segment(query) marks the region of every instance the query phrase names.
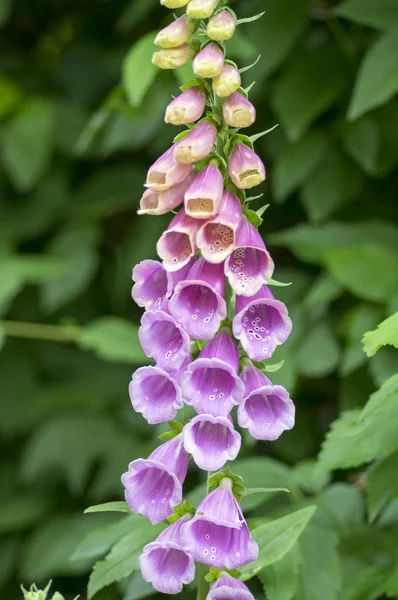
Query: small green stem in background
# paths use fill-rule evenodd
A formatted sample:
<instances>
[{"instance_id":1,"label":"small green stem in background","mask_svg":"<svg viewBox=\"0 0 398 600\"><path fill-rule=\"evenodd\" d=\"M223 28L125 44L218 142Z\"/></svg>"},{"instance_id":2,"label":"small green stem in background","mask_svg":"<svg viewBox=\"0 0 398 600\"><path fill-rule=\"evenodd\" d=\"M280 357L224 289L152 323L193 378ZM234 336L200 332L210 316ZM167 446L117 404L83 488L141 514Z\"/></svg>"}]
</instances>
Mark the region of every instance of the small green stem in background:
<instances>
[{"instance_id":1,"label":"small green stem in background","mask_svg":"<svg viewBox=\"0 0 398 600\"><path fill-rule=\"evenodd\" d=\"M197 600L206 600L209 590L209 585L205 579L208 571L208 566L203 564L199 564L198 573L198 585Z\"/></svg>"},{"instance_id":2,"label":"small green stem in background","mask_svg":"<svg viewBox=\"0 0 398 600\"><path fill-rule=\"evenodd\" d=\"M6 337L22 338L61 342L62 343L71 343L76 341L78 336L79 330L78 326L70 326L52 325L5 320L0 322L0 328L4 333Z\"/></svg>"}]
</instances>

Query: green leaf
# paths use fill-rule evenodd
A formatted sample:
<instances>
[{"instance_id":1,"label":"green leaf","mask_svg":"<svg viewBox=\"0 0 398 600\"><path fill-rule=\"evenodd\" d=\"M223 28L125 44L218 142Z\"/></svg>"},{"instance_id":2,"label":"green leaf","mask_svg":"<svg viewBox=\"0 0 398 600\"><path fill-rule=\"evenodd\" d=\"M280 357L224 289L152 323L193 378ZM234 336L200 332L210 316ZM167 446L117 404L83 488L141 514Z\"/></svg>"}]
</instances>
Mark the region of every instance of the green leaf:
<instances>
[{"instance_id":1,"label":"green leaf","mask_svg":"<svg viewBox=\"0 0 398 600\"><path fill-rule=\"evenodd\" d=\"M24 495L13 495L3 498L0 503L0 534L3 535L25 530L36 524L38 520L44 516L49 511L50 505L48 499L44 496L40 496L25 493Z\"/></svg>"},{"instance_id":2,"label":"green leaf","mask_svg":"<svg viewBox=\"0 0 398 600\"><path fill-rule=\"evenodd\" d=\"M294 593L297 588L299 567L301 560L299 544L295 544L287 554L280 560L274 564L267 567L258 573L258 577L264 586L267 600L292 600Z\"/></svg>"},{"instance_id":3,"label":"green leaf","mask_svg":"<svg viewBox=\"0 0 398 600\"><path fill-rule=\"evenodd\" d=\"M330 477L328 473L317 473L316 468L317 464L315 459L303 459L294 466L293 471L294 479L299 487L308 493L317 493L327 486L330 481Z\"/></svg>"},{"instance_id":4,"label":"green leaf","mask_svg":"<svg viewBox=\"0 0 398 600\"><path fill-rule=\"evenodd\" d=\"M15 568L17 564L17 560L19 557L20 547L18 538L4 538L0 543L0 585L2 589L4 585L11 577L14 573Z\"/></svg>"},{"instance_id":5,"label":"green leaf","mask_svg":"<svg viewBox=\"0 0 398 600\"><path fill-rule=\"evenodd\" d=\"M130 103L134 106L140 105L146 93L157 75L158 70L156 66L151 63L152 56L155 50L154 46L154 42L157 32L150 32L145 35L136 42L125 56L122 69L123 73L123 83Z\"/></svg>"},{"instance_id":6,"label":"green leaf","mask_svg":"<svg viewBox=\"0 0 398 600\"><path fill-rule=\"evenodd\" d=\"M48 167L53 148L55 127L55 110L53 105L44 100L33 100L25 104L23 108L6 126L1 147L1 153L4 167L16 189L23 193L30 191L40 181Z\"/></svg>"},{"instance_id":7,"label":"green leaf","mask_svg":"<svg viewBox=\"0 0 398 600\"><path fill-rule=\"evenodd\" d=\"M84 510L85 514L101 512L114 512L131 513L131 512L126 502L121 501L119 502L110 502L103 504L92 506Z\"/></svg>"},{"instance_id":8,"label":"green leaf","mask_svg":"<svg viewBox=\"0 0 398 600\"><path fill-rule=\"evenodd\" d=\"M375 355L378 350L383 346L390 345L398 349L398 311L395 314L389 317L377 326L376 330L366 332L363 338L364 350L368 357Z\"/></svg>"},{"instance_id":9,"label":"green leaf","mask_svg":"<svg viewBox=\"0 0 398 600\"><path fill-rule=\"evenodd\" d=\"M332 483L319 495L317 501L318 510L315 520L316 524L328 529L334 529L340 534L350 531L364 521L364 502L363 497L359 489L346 483Z\"/></svg>"},{"instance_id":10,"label":"green leaf","mask_svg":"<svg viewBox=\"0 0 398 600\"><path fill-rule=\"evenodd\" d=\"M246 209L242 212L247 219L254 227L259 228L263 221L263 220L257 213L257 212L251 209Z\"/></svg>"},{"instance_id":11,"label":"green leaf","mask_svg":"<svg viewBox=\"0 0 398 600\"><path fill-rule=\"evenodd\" d=\"M0 352L6 340L6 337L5 333L4 328L0 323Z\"/></svg>"},{"instance_id":12,"label":"green leaf","mask_svg":"<svg viewBox=\"0 0 398 600\"><path fill-rule=\"evenodd\" d=\"M343 143L346 151L351 157L368 175L374 175L377 171L378 158L381 144L381 134L377 122L373 119L367 116L357 120L349 125L344 132Z\"/></svg>"},{"instance_id":13,"label":"green leaf","mask_svg":"<svg viewBox=\"0 0 398 600\"><path fill-rule=\"evenodd\" d=\"M378 307L368 304L360 303L351 310L343 324L343 329L346 333L347 342L340 363L340 372L345 375L350 373L366 362L366 357L363 351L360 343L363 336L366 331L376 326L382 316L382 312Z\"/></svg>"},{"instance_id":14,"label":"green leaf","mask_svg":"<svg viewBox=\"0 0 398 600\"><path fill-rule=\"evenodd\" d=\"M96 559L109 552L112 546L128 533L136 529L142 521L142 515L131 515L118 519L117 521L101 525L91 531L80 541L71 557L74 561L90 559Z\"/></svg>"},{"instance_id":15,"label":"green leaf","mask_svg":"<svg viewBox=\"0 0 398 600\"><path fill-rule=\"evenodd\" d=\"M316 510L316 506L310 506L289 514L283 517L264 524L254 529L252 532L253 537L259 545L259 556L257 560L241 568L241 578L245 581L250 579L265 567L280 561L294 545L301 534L313 516Z\"/></svg>"},{"instance_id":16,"label":"green leaf","mask_svg":"<svg viewBox=\"0 0 398 600\"><path fill-rule=\"evenodd\" d=\"M0 28L4 26L7 22L11 15L11 14L13 7L13 0L2 0L0 4Z\"/></svg>"},{"instance_id":17,"label":"green leaf","mask_svg":"<svg viewBox=\"0 0 398 600\"><path fill-rule=\"evenodd\" d=\"M0 119L1 119L14 109L22 97L22 92L18 85L1 74L0 79ZM0 25L1 23L1 7L0 9Z\"/></svg>"},{"instance_id":18,"label":"green leaf","mask_svg":"<svg viewBox=\"0 0 398 600\"><path fill-rule=\"evenodd\" d=\"M343 287L327 273L322 273L314 283L310 289L304 301L304 306L309 310L319 305L328 304L338 298L343 292Z\"/></svg>"},{"instance_id":19,"label":"green leaf","mask_svg":"<svg viewBox=\"0 0 398 600\"><path fill-rule=\"evenodd\" d=\"M154 590L153 585L144 581L140 572L139 571L132 574L123 597L123 600L140 600L149 596L153 596Z\"/></svg>"},{"instance_id":20,"label":"green leaf","mask_svg":"<svg viewBox=\"0 0 398 600\"><path fill-rule=\"evenodd\" d=\"M297 352L297 364L300 371L303 375L310 377L320 377L325 376L333 372L338 364L340 351L339 346L333 334L332 329L327 322L323 322L314 326L303 338Z\"/></svg>"},{"instance_id":21,"label":"green leaf","mask_svg":"<svg viewBox=\"0 0 398 600\"><path fill-rule=\"evenodd\" d=\"M398 7L395 0L378 0L377 4L372 0L347 0L336 7L334 12L337 16L344 17L350 20L382 30L387 29L391 29L397 23L398 17Z\"/></svg>"},{"instance_id":22,"label":"green leaf","mask_svg":"<svg viewBox=\"0 0 398 600\"><path fill-rule=\"evenodd\" d=\"M100 358L106 361L110 361L125 362L131 364L143 364L146 360L138 338L138 328L134 325L118 317L109 316L100 318L82 328L79 336L77 342L81 348L93 350Z\"/></svg>"},{"instance_id":23,"label":"green leaf","mask_svg":"<svg viewBox=\"0 0 398 600\"><path fill-rule=\"evenodd\" d=\"M369 469L366 480L367 504L370 520L374 521L377 517L386 507L389 503L398 498L398 452L378 461Z\"/></svg>"},{"instance_id":24,"label":"green leaf","mask_svg":"<svg viewBox=\"0 0 398 600\"><path fill-rule=\"evenodd\" d=\"M395 26L393 30L381 36L369 49L363 61L359 70L353 94L348 111L348 119L353 120L373 109L385 103L393 97L398 90L398 72L395 58L398 52L398 30Z\"/></svg>"}]
</instances>

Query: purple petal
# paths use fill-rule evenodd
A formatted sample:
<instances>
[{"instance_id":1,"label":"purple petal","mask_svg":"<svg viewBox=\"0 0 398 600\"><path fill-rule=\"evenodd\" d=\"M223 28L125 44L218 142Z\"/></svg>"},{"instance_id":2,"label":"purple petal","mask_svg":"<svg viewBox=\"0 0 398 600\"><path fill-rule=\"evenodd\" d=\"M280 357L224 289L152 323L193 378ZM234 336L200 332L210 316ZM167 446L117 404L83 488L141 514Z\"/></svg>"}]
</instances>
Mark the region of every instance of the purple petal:
<instances>
[{"instance_id":1,"label":"purple petal","mask_svg":"<svg viewBox=\"0 0 398 600\"><path fill-rule=\"evenodd\" d=\"M197 219L208 219L215 216L219 211L221 205L223 194L223 178L221 172L214 164L210 163L208 166L201 170L195 178L186 192L184 198L185 211L187 215Z\"/></svg>"},{"instance_id":2,"label":"purple petal","mask_svg":"<svg viewBox=\"0 0 398 600\"><path fill-rule=\"evenodd\" d=\"M159 367L167 371L171 372L179 370L186 358L190 353L190 339L188 335L180 325L175 320L171 315L163 311L148 311L143 315L139 332L139 339L146 355L153 358L157 363Z\"/></svg>"},{"instance_id":3,"label":"purple petal","mask_svg":"<svg viewBox=\"0 0 398 600\"><path fill-rule=\"evenodd\" d=\"M196 244L195 240L197 232L200 227L200 221L193 219L185 214L182 208L171 222L168 228L162 235L157 244L157 252L159 256L163 261L165 269L169 271L175 271L180 269L189 263L196 251Z\"/></svg>"},{"instance_id":4,"label":"purple petal","mask_svg":"<svg viewBox=\"0 0 398 600\"><path fill-rule=\"evenodd\" d=\"M228 460L233 461L237 456L239 452L241 444L241 436L234 430L233 425L230 420L224 417L216 417L209 415L199 415L184 427L183 433L184 447L187 452L192 455L194 461L199 468L208 471L215 471L221 469Z\"/></svg>"},{"instance_id":5,"label":"purple petal","mask_svg":"<svg viewBox=\"0 0 398 600\"><path fill-rule=\"evenodd\" d=\"M217 358L230 365L237 375L239 368L239 351L235 342L226 329L221 331L204 347L199 356L200 359L206 358L211 359Z\"/></svg>"},{"instance_id":6,"label":"purple petal","mask_svg":"<svg viewBox=\"0 0 398 600\"><path fill-rule=\"evenodd\" d=\"M158 193L150 188L145 191L140 201L140 208L137 212L138 215L148 214L150 215L157 216L165 214L176 208L183 203L185 193L191 183L194 175L191 173L180 183L162 192Z\"/></svg>"},{"instance_id":7,"label":"purple petal","mask_svg":"<svg viewBox=\"0 0 398 600\"><path fill-rule=\"evenodd\" d=\"M212 584L206 600L256 600L248 588L245 584L227 573L223 573L216 582Z\"/></svg>"},{"instance_id":8,"label":"purple petal","mask_svg":"<svg viewBox=\"0 0 398 600\"><path fill-rule=\"evenodd\" d=\"M201 121L180 141L174 145L174 159L180 163L185 167L190 167L191 164L201 160L210 154L213 148L217 135L217 129L214 124L208 121Z\"/></svg>"},{"instance_id":9,"label":"purple petal","mask_svg":"<svg viewBox=\"0 0 398 600\"><path fill-rule=\"evenodd\" d=\"M132 289L132 297L139 306L148 309L152 307L158 309L165 305L165 300L170 297L173 289L173 281L171 276L164 268L160 262L152 260L144 260L134 267L132 277L135 284Z\"/></svg>"},{"instance_id":10,"label":"purple petal","mask_svg":"<svg viewBox=\"0 0 398 600\"><path fill-rule=\"evenodd\" d=\"M149 366L140 368L134 373L131 381L129 387L130 398L135 411L142 414L149 424L157 424L169 421L174 419L179 409L183 407L183 402L181 390L178 384L169 374L158 367Z\"/></svg>"},{"instance_id":11,"label":"purple petal","mask_svg":"<svg viewBox=\"0 0 398 600\"><path fill-rule=\"evenodd\" d=\"M148 172L146 185L159 193L167 190L174 186L179 184L183 181L190 175L192 168L190 164L181 164L174 159L175 146L172 146L151 166Z\"/></svg>"}]
</instances>

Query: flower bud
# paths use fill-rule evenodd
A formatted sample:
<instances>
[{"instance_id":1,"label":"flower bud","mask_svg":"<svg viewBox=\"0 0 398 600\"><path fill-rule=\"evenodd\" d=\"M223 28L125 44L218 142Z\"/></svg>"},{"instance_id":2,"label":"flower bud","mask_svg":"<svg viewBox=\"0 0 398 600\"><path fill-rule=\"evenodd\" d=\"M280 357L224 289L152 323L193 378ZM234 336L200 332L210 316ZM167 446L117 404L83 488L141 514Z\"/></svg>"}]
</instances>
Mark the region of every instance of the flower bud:
<instances>
[{"instance_id":1,"label":"flower bud","mask_svg":"<svg viewBox=\"0 0 398 600\"><path fill-rule=\"evenodd\" d=\"M196 52L187 44L184 44L175 48L165 48L153 54L152 63L162 69L176 69L183 66L193 58Z\"/></svg>"},{"instance_id":2,"label":"flower bud","mask_svg":"<svg viewBox=\"0 0 398 600\"><path fill-rule=\"evenodd\" d=\"M166 109L165 122L175 125L182 125L191 123L201 118L203 114L207 100L206 95L199 86L195 86L186 90L171 102Z\"/></svg>"},{"instance_id":3,"label":"flower bud","mask_svg":"<svg viewBox=\"0 0 398 600\"><path fill-rule=\"evenodd\" d=\"M255 108L251 102L238 92L235 92L226 99L223 104L223 117L226 123L232 127L239 128L251 126L255 121L256 117L256 112Z\"/></svg>"},{"instance_id":4,"label":"flower bud","mask_svg":"<svg viewBox=\"0 0 398 600\"><path fill-rule=\"evenodd\" d=\"M237 90L241 85L241 77L239 71L234 67L230 65L226 64L223 69L220 75L213 78L212 83L213 90L218 96L223 98L229 96Z\"/></svg>"},{"instance_id":5,"label":"flower bud","mask_svg":"<svg viewBox=\"0 0 398 600\"><path fill-rule=\"evenodd\" d=\"M235 19L232 15L228 10L222 10L213 17L209 22L207 26L207 34L210 39L219 41L223 41L231 39L234 34L236 27L236 23Z\"/></svg>"},{"instance_id":6,"label":"flower bud","mask_svg":"<svg viewBox=\"0 0 398 600\"><path fill-rule=\"evenodd\" d=\"M198 76L206 78L212 78L221 74L224 64L224 54L220 47L215 43L208 43L196 56L193 63L194 73Z\"/></svg>"},{"instance_id":7,"label":"flower bud","mask_svg":"<svg viewBox=\"0 0 398 600\"><path fill-rule=\"evenodd\" d=\"M191 21L185 16L177 19L165 28L160 31L157 36L154 43L163 48L175 48L187 42L194 31L195 27L195 23Z\"/></svg>"},{"instance_id":8,"label":"flower bud","mask_svg":"<svg viewBox=\"0 0 398 600\"><path fill-rule=\"evenodd\" d=\"M185 7L189 2L189 0L160 0L161 5L162 5L168 8L173 9Z\"/></svg>"},{"instance_id":9,"label":"flower bud","mask_svg":"<svg viewBox=\"0 0 398 600\"><path fill-rule=\"evenodd\" d=\"M217 215L221 205L223 194L223 178L221 173L215 165L210 163L209 165L200 171L193 181L185 194L184 203L185 207L185 211L187 215L196 219L208 219Z\"/></svg>"},{"instance_id":10,"label":"flower bud","mask_svg":"<svg viewBox=\"0 0 398 600\"><path fill-rule=\"evenodd\" d=\"M240 143L236 144L229 160L229 173L232 181L239 189L249 189L260 184L266 178L266 174L264 164L256 153L244 144Z\"/></svg>"},{"instance_id":11,"label":"flower bud","mask_svg":"<svg viewBox=\"0 0 398 600\"><path fill-rule=\"evenodd\" d=\"M187 7L187 15L195 19L206 19L212 15L217 4L217 0L191 0Z\"/></svg>"},{"instance_id":12,"label":"flower bud","mask_svg":"<svg viewBox=\"0 0 398 600\"><path fill-rule=\"evenodd\" d=\"M159 193L163 192L177 185L186 179L190 175L192 168L187 165L183 165L176 161L173 156L175 146L172 146L152 165L148 171L146 183L146 186L154 190ZM147 202L153 206L154 202L154 198L152 195L149 199L145 199L144 206Z\"/></svg>"},{"instance_id":13,"label":"flower bud","mask_svg":"<svg viewBox=\"0 0 398 600\"><path fill-rule=\"evenodd\" d=\"M204 121L197 124L191 132L174 146L174 158L178 163L191 164L203 159L211 153L217 136L217 129L214 124L208 121Z\"/></svg>"},{"instance_id":14,"label":"flower bud","mask_svg":"<svg viewBox=\"0 0 398 600\"><path fill-rule=\"evenodd\" d=\"M185 193L193 179L192 173L180 183L162 192L157 192L150 188L145 191L140 201L140 207L136 214L140 215L148 214L157 216L165 214L178 207L183 202Z\"/></svg>"}]
</instances>

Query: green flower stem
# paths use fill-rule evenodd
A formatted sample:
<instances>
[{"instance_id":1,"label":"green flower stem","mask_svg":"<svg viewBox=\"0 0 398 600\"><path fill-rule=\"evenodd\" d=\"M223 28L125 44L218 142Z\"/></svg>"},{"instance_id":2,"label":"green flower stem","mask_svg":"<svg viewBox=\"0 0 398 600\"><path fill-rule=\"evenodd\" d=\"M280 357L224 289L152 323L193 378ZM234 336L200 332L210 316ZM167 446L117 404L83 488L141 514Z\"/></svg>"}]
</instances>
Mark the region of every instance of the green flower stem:
<instances>
[{"instance_id":1,"label":"green flower stem","mask_svg":"<svg viewBox=\"0 0 398 600\"><path fill-rule=\"evenodd\" d=\"M33 323L3 320L5 321L0 321L0 328L4 333L6 337L22 338L61 342L62 343L72 343L77 340L80 329L78 326L46 325L48 324Z\"/></svg>"},{"instance_id":2,"label":"green flower stem","mask_svg":"<svg viewBox=\"0 0 398 600\"><path fill-rule=\"evenodd\" d=\"M209 585L205 579L206 574L207 576L208 569L207 565L199 564L198 573L199 577L198 581L198 585L197 600L206 600L209 590Z\"/></svg>"}]
</instances>

